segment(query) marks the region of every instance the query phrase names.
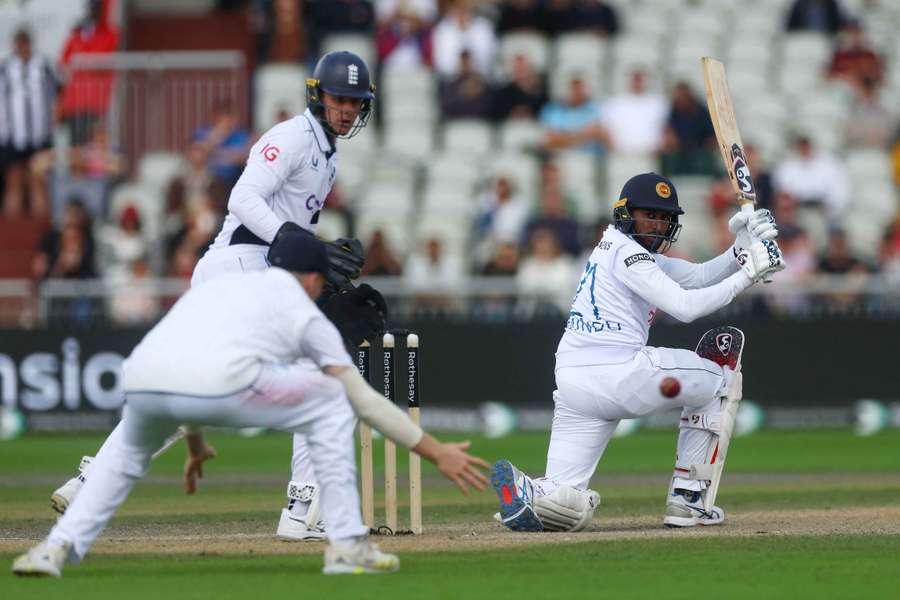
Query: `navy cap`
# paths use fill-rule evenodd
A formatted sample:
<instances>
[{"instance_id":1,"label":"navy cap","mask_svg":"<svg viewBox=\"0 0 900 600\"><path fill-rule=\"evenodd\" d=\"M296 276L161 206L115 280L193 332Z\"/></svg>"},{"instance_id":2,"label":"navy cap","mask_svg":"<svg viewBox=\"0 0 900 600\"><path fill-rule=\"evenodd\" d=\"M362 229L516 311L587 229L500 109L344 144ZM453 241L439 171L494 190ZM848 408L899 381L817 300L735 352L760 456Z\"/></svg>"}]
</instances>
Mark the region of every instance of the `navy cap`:
<instances>
[{"instance_id":1,"label":"navy cap","mask_svg":"<svg viewBox=\"0 0 900 600\"><path fill-rule=\"evenodd\" d=\"M267 256L269 265L297 273L319 273L327 277L329 267L328 255L325 244L307 232L290 231L279 235L276 241L270 246Z\"/></svg>"},{"instance_id":2,"label":"navy cap","mask_svg":"<svg viewBox=\"0 0 900 600\"><path fill-rule=\"evenodd\" d=\"M678 203L677 193L671 180L661 175L652 172L637 175L628 180L623 187L619 199L615 204L616 208L624 206L630 209L637 208L659 210L679 215L684 213Z\"/></svg>"}]
</instances>

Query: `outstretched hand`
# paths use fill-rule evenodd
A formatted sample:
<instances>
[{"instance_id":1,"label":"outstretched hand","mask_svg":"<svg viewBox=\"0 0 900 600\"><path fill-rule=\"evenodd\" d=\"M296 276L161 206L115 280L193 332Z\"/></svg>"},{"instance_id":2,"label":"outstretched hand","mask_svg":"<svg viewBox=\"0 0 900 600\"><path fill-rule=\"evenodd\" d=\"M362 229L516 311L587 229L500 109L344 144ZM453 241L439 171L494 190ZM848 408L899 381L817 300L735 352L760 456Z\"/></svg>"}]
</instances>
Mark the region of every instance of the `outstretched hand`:
<instances>
[{"instance_id":1,"label":"outstretched hand","mask_svg":"<svg viewBox=\"0 0 900 600\"><path fill-rule=\"evenodd\" d=\"M208 460L216 456L216 450L212 447L204 444L199 451L189 451L184 467L183 480L185 492L190 495L195 493L197 486L197 479L202 479L203 475L203 463Z\"/></svg>"},{"instance_id":2,"label":"outstretched hand","mask_svg":"<svg viewBox=\"0 0 900 600\"><path fill-rule=\"evenodd\" d=\"M471 446L469 441L455 442L441 443L440 448L434 461L439 471L445 476L456 484L463 494L468 495L468 484L478 490L484 490L489 483L487 478L480 469L488 469L489 465L481 458L471 455L465 451Z\"/></svg>"}]
</instances>

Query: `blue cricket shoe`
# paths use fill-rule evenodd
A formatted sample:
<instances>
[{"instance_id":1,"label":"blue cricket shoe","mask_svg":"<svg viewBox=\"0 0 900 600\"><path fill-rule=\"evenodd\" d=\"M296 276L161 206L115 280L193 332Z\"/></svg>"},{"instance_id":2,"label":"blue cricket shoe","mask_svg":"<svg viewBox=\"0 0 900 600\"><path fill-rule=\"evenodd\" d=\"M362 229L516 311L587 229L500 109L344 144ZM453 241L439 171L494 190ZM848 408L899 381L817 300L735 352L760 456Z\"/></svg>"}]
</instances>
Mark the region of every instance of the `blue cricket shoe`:
<instances>
[{"instance_id":1,"label":"blue cricket shoe","mask_svg":"<svg viewBox=\"0 0 900 600\"><path fill-rule=\"evenodd\" d=\"M491 470L491 483L498 497L500 504L499 520L506 527L514 531L539 532L544 530L543 524L534 510L532 505L534 497L533 485L530 479L517 469L508 460L502 459L494 464Z\"/></svg>"}]
</instances>

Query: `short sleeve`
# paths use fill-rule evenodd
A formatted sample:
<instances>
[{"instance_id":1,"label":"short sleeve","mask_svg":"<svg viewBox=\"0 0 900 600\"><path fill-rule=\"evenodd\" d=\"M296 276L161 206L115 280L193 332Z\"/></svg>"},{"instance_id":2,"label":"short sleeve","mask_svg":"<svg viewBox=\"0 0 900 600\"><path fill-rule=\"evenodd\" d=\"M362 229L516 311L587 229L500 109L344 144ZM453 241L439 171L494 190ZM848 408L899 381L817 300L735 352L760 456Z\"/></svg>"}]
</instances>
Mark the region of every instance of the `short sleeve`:
<instances>
[{"instance_id":1,"label":"short sleeve","mask_svg":"<svg viewBox=\"0 0 900 600\"><path fill-rule=\"evenodd\" d=\"M310 320L304 330L301 342L301 350L304 356L314 361L320 369L329 366L353 366L353 362L344 347L342 339L336 327L322 315L318 315Z\"/></svg>"}]
</instances>

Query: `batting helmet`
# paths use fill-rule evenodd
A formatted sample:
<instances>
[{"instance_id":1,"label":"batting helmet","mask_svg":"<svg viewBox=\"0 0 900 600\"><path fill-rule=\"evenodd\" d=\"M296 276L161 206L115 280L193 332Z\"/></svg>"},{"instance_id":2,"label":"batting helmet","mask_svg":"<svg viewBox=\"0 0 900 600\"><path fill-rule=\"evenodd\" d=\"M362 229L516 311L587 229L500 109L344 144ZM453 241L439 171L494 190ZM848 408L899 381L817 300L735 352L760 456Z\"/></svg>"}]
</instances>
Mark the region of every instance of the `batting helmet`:
<instances>
[{"instance_id":1,"label":"batting helmet","mask_svg":"<svg viewBox=\"0 0 900 600\"><path fill-rule=\"evenodd\" d=\"M361 128L365 127L370 116L375 95L375 86L371 82L369 70L364 61L357 55L348 51L335 51L322 56L315 67L312 78L307 78L307 104L326 130L337 137L346 138L353 137ZM333 130L325 118L324 105L322 101L322 93L340 97L347 97L361 99L362 105L356 121L348 133L340 135Z\"/></svg>"},{"instance_id":2,"label":"batting helmet","mask_svg":"<svg viewBox=\"0 0 900 600\"><path fill-rule=\"evenodd\" d=\"M669 179L655 173L643 173L633 177L626 182L621 192L619 200L615 203L613 216L616 228L636 241L651 252L664 252L677 240L681 227L678 221L678 216L684 213L678 203L678 197L674 185ZM666 226L663 233L635 233L635 219L631 212L632 209L643 209L665 214L667 218L653 220L663 222Z\"/></svg>"}]
</instances>

